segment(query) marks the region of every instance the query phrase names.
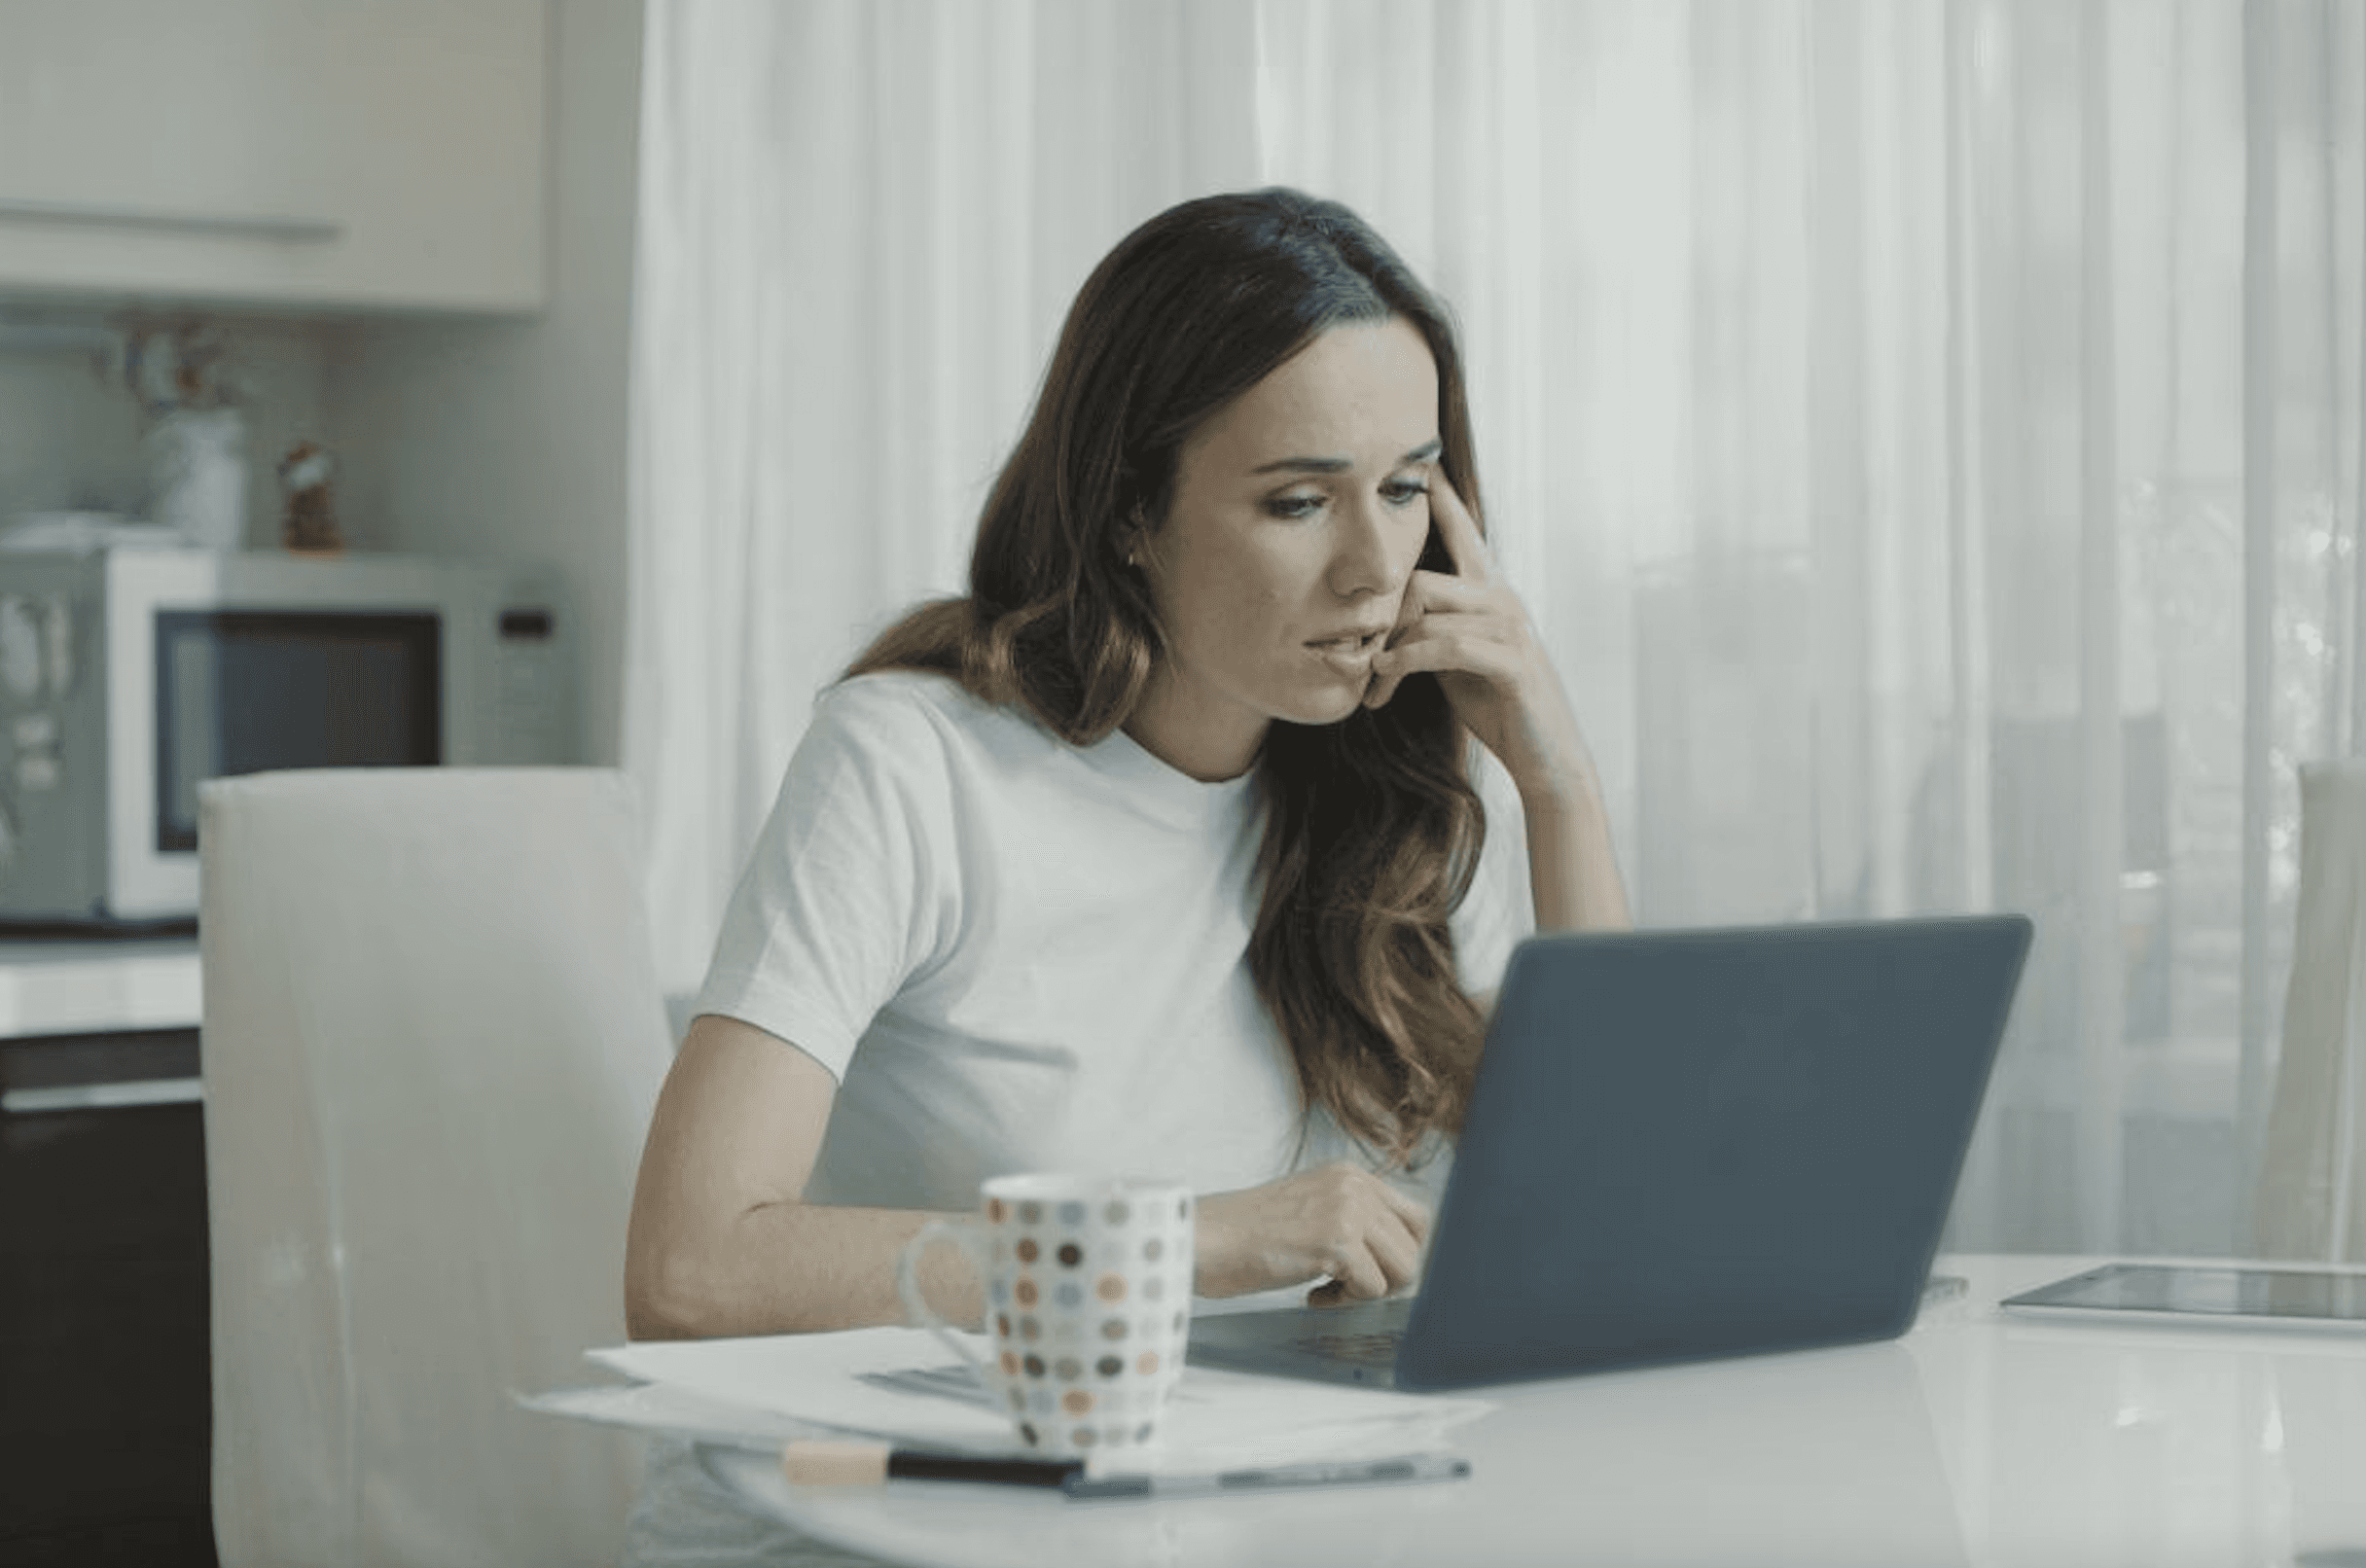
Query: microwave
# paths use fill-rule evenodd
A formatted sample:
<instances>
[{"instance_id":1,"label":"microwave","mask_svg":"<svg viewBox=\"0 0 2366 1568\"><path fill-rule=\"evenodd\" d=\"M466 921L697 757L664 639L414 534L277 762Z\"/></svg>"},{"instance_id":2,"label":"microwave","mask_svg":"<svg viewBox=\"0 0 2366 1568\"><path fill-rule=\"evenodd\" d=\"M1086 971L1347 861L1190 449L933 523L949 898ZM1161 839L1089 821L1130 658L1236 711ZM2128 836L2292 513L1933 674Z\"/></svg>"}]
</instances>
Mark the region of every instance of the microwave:
<instances>
[{"instance_id":1,"label":"microwave","mask_svg":"<svg viewBox=\"0 0 2366 1568\"><path fill-rule=\"evenodd\" d=\"M279 768L560 764L575 761L570 638L556 581L544 570L479 561L399 555L326 556L172 549L111 549L84 552L0 552L0 924L141 927L185 922L197 913L197 784L211 777Z\"/></svg>"}]
</instances>

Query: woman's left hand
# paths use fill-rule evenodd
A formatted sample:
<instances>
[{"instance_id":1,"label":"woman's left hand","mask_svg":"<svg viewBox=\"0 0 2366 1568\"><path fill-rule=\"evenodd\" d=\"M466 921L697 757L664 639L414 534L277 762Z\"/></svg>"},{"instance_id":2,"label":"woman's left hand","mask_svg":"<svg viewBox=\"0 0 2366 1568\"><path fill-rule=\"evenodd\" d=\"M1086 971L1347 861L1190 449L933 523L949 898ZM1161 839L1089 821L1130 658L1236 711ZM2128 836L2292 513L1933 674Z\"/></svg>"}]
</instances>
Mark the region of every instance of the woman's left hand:
<instances>
[{"instance_id":1,"label":"woman's left hand","mask_svg":"<svg viewBox=\"0 0 2366 1568\"><path fill-rule=\"evenodd\" d=\"M1502 764L1525 800L1560 799L1595 788L1590 759L1564 693L1520 598L1499 574L1476 522L1440 469L1432 472L1429 512L1455 569L1452 574L1416 569L1405 592L1398 620L1385 648L1374 659L1374 679L1364 704L1377 709L1391 699L1405 675L1423 670L1435 672L1458 718Z\"/></svg>"}]
</instances>

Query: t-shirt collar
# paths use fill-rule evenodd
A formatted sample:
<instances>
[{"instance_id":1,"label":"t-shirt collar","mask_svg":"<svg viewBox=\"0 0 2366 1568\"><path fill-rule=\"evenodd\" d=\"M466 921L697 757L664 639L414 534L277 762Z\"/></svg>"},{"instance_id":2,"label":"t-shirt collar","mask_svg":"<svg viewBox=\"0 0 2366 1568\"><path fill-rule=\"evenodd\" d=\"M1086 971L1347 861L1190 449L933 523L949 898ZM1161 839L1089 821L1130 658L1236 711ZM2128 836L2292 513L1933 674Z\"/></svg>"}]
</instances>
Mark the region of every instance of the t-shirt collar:
<instances>
[{"instance_id":1,"label":"t-shirt collar","mask_svg":"<svg viewBox=\"0 0 2366 1568\"><path fill-rule=\"evenodd\" d=\"M1124 788L1129 798L1159 819L1189 827L1239 810L1252 800L1256 786L1255 766L1235 778L1213 782L1199 781L1157 757L1120 729L1080 752L1089 766Z\"/></svg>"}]
</instances>

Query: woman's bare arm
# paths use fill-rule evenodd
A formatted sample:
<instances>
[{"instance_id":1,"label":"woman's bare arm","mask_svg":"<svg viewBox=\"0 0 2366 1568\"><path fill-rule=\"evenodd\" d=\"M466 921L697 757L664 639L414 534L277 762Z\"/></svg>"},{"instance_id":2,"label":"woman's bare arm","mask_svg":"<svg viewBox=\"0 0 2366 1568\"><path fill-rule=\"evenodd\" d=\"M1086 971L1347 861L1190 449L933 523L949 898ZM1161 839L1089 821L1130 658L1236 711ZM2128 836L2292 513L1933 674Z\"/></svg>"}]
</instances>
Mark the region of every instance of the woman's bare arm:
<instances>
[{"instance_id":1,"label":"woman's bare arm","mask_svg":"<svg viewBox=\"0 0 2366 1568\"><path fill-rule=\"evenodd\" d=\"M1589 758L1574 781L1560 788L1522 796L1537 930L1541 932L1629 928L1632 922L1613 846L1607 812Z\"/></svg>"},{"instance_id":2,"label":"woman's bare arm","mask_svg":"<svg viewBox=\"0 0 2366 1568\"><path fill-rule=\"evenodd\" d=\"M703 1014L695 1020L663 1087L640 1164L627 1236L625 1284L627 1333L636 1339L736 1336L846 1328L905 1321L895 1283L897 1255L930 1215L921 1211L820 1206L803 1200L835 1097L837 1082L813 1057L761 1029L733 1018ZM954 1322L976 1322L981 1312L979 1285L959 1251L934 1246L922 1261L921 1287L936 1309Z\"/></svg>"},{"instance_id":3,"label":"woman's bare arm","mask_svg":"<svg viewBox=\"0 0 2366 1568\"><path fill-rule=\"evenodd\" d=\"M812 1056L751 1025L715 1015L694 1020L661 1094L643 1153L628 1229L625 1279L627 1333L635 1339L702 1337L829 1330L906 1321L895 1284L897 1257L930 1213L815 1205L803 1198L827 1124L837 1084ZM1378 1296L1403 1287L1411 1278L1427 1215L1362 1171L1340 1164L1203 1200L1198 1223L1197 1289L1203 1295L1233 1295L1336 1275L1341 1296ZM921 1285L932 1306L950 1321L976 1324L982 1316L981 1287L962 1253L949 1246L931 1248L922 1261Z\"/></svg>"},{"instance_id":4,"label":"woman's bare arm","mask_svg":"<svg viewBox=\"0 0 2366 1568\"><path fill-rule=\"evenodd\" d=\"M1441 470L1433 474L1429 498L1430 517L1453 563L1452 572L1416 570L1406 588L1395 633L1375 661L1366 705L1378 708L1389 701L1408 673L1433 671L1462 722L1501 763L1521 794L1527 836L1536 922L1539 932L1628 927L1632 923L1616 864L1598 776L1561 684L1517 593L1500 573L1474 518Z\"/></svg>"}]
</instances>

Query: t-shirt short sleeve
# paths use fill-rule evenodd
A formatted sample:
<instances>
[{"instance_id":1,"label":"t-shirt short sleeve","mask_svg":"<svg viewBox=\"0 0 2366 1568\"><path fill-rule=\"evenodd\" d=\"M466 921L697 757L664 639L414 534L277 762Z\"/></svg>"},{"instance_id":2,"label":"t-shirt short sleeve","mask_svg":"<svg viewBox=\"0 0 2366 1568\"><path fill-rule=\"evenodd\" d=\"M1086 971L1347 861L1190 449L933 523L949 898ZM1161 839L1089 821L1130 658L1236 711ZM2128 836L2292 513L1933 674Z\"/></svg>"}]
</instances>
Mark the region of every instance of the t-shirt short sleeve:
<instances>
[{"instance_id":1,"label":"t-shirt short sleeve","mask_svg":"<svg viewBox=\"0 0 2366 1568\"><path fill-rule=\"evenodd\" d=\"M957 917L957 879L948 862L951 806L944 741L932 712L897 682L855 679L825 694L783 776L776 799L725 912L714 956L694 1010L736 1017L797 1045L842 1081L860 1037L878 1009L941 949Z\"/></svg>"}]
</instances>

